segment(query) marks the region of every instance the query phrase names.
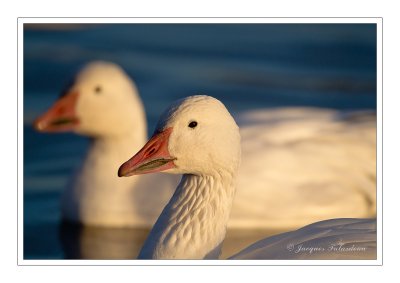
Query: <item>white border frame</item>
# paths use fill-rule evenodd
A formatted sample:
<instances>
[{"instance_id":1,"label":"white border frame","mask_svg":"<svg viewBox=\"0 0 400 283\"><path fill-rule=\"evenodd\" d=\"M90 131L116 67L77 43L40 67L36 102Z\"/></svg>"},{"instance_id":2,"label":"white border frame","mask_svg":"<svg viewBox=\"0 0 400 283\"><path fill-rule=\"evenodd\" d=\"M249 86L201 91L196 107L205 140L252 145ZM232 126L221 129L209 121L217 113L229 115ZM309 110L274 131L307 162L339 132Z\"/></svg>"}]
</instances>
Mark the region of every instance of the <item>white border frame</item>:
<instances>
[{"instance_id":1,"label":"white border frame","mask_svg":"<svg viewBox=\"0 0 400 283\"><path fill-rule=\"evenodd\" d=\"M18 66L18 131L18 175L17 203L18 207L18 227L17 265L32 266L38 265L47 266L93 265L98 266L165 266L190 266L263 266L267 265L284 266L313 266L317 265L344 266L376 266L383 265L383 232L382 183L382 168L383 112L383 75L382 71L383 47L383 19L377 17L359 18L298 18L224 17L219 18L209 17L171 17L107 18L93 17L83 18L79 17L71 18L55 18L26 17L17 19L18 37L18 56L17 60ZM253 24L260 23L290 23L294 24L319 23L371 23L377 25L377 169L377 260L371 260L105 260L31 260L23 259L23 141L23 43L23 24L36 24L40 23L47 24L63 23L68 24L76 23L95 24L101 23L106 24L116 23L120 24L137 23L163 23L167 24L178 23L234 23L241 24L249 23Z\"/></svg>"}]
</instances>

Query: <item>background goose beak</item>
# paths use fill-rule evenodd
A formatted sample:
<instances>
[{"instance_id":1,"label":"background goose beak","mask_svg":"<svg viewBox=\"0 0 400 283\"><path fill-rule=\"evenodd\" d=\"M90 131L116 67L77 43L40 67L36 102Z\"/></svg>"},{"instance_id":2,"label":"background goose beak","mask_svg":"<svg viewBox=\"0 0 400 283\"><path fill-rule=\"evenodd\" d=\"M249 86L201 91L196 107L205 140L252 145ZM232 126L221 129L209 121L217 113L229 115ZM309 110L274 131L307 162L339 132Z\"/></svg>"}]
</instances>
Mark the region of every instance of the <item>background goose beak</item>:
<instances>
[{"instance_id":1,"label":"background goose beak","mask_svg":"<svg viewBox=\"0 0 400 283\"><path fill-rule=\"evenodd\" d=\"M168 144L169 138L173 128L168 128L161 132L155 133L151 138L144 146L141 150L130 159L120 166L118 173L118 177L144 174L158 172L167 170L176 167L174 163L175 158L171 156L168 150Z\"/></svg>"},{"instance_id":2,"label":"background goose beak","mask_svg":"<svg viewBox=\"0 0 400 283\"><path fill-rule=\"evenodd\" d=\"M79 125L79 120L76 116L75 109L79 94L78 92L70 92L56 101L52 107L45 113L34 121L34 127L37 131L44 132L62 132L69 131L75 128L78 123Z\"/></svg>"}]
</instances>

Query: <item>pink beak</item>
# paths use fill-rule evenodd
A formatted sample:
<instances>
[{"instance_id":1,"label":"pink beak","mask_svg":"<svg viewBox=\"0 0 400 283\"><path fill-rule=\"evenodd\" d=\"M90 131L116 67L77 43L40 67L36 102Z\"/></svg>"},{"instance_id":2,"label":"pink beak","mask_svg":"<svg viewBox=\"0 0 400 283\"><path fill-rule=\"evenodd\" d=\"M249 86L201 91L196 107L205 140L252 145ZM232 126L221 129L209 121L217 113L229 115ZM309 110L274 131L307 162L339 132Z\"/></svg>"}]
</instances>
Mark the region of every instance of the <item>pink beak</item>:
<instances>
[{"instance_id":1,"label":"pink beak","mask_svg":"<svg viewBox=\"0 0 400 283\"><path fill-rule=\"evenodd\" d=\"M149 141L145 144L143 148L130 159L120 166L118 173L118 177L127 176L137 175L158 172L167 170L176 167L174 163L175 158L171 156L168 150L168 144L169 138L173 128L172 127L164 130L164 131L154 134Z\"/></svg>"},{"instance_id":2,"label":"pink beak","mask_svg":"<svg viewBox=\"0 0 400 283\"><path fill-rule=\"evenodd\" d=\"M75 128L79 124L79 120L76 116L75 111L76 104L79 96L79 92L70 92L56 101L52 107L45 113L41 116L35 120L34 125L35 129L41 132L64 132L69 131Z\"/></svg>"}]
</instances>

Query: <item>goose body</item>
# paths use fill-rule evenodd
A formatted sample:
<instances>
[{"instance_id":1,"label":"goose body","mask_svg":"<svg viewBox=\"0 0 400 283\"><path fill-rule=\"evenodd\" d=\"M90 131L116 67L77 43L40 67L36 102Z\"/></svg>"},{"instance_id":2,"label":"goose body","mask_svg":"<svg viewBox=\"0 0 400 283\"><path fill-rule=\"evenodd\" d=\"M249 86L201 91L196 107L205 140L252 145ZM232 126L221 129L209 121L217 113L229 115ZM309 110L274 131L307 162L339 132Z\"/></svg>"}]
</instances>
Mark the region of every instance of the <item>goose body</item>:
<instances>
[{"instance_id":1,"label":"goose body","mask_svg":"<svg viewBox=\"0 0 400 283\"><path fill-rule=\"evenodd\" d=\"M347 117L341 117L339 112L314 109L277 109L255 111L239 114L237 120L241 128L243 159L237 180L238 188L228 226L232 228L294 228L319 220L337 217L373 217L375 213L375 123L373 119L351 119ZM99 61L90 63L79 72L72 83L49 111L40 117L35 123L36 129L45 132L71 131L91 138L90 146L82 163L67 186L62 199L62 210L64 219L89 225L112 227L151 227L172 195L178 181L176 177L166 174L161 174L123 179L117 177L115 171L122 162L145 143L147 129L144 108L134 83L120 67L112 63ZM371 117L363 114L359 117Z\"/></svg>"},{"instance_id":2,"label":"goose body","mask_svg":"<svg viewBox=\"0 0 400 283\"><path fill-rule=\"evenodd\" d=\"M118 176L140 175L162 171L174 174L184 174L174 194L162 212L151 231L139 255L139 259L201 259L218 258L225 234L230 212L235 195L241 152L239 129L234 120L221 102L209 96L193 96L178 101L168 108L161 117L153 136L141 150L119 167ZM263 259L289 257L282 248L283 244L287 252L287 244L325 245L330 241L340 241L342 245L357 244L361 248L368 248L368 254L360 252L346 253L346 258L368 258L376 249L376 227L373 220L347 219L334 219L310 225L295 232L286 233L263 240L238 253L234 258L254 258ZM344 258L341 253L324 253L324 258Z\"/></svg>"},{"instance_id":3,"label":"goose body","mask_svg":"<svg viewBox=\"0 0 400 283\"><path fill-rule=\"evenodd\" d=\"M377 258L377 248L376 219L366 219L336 218L317 222L308 225L297 230L280 234L263 239L253 244L234 255L228 258L241 260L252 259L269 259L273 260L282 259L298 260L327 259L333 260L338 259L359 259L361 260Z\"/></svg>"},{"instance_id":4,"label":"goose body","mask_svg":"<svg viewBox=\"0 0 400 283\"><path fill-rule=\"evenodd\" d=\"M284 108L246 112L238 116L238 122L242 139L242 163L239 171L237 195L234 202L229 226L245 227L284 228L290 227L295 228L324 219L335 218L375 217L376 197L376 119L374 113L363 111L347 113L333 110L309 108Z\"/></svg>"}]
</instances>

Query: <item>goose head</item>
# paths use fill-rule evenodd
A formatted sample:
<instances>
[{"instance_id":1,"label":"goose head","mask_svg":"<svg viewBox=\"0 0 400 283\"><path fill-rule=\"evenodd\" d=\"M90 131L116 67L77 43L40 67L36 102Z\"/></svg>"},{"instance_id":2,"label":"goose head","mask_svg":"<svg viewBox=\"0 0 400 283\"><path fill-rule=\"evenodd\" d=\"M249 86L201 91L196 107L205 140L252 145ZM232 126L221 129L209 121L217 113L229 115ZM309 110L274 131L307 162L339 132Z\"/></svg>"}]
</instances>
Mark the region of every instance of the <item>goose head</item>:
<instances>
[{"instance_id":1,"label":"goose head","mask_svg":"<svg viewBox=\"0 0 400 283\"><path fill-rule=\"evenodd\" d=\"M210 175L218 174L227 169L232 173L236 171L240 162L240 138L239 129L233 118L223 104L218 100L210 96L198 95L178 100L169 107L161 116L152 137L139 152L121 166L118 172L119 176L129 176L164 171L168 173L179 174Z\"/></svg>"},{"instance_id":2,"label":"goose head","mask_svg":"<svg viewBox=\"0 0 400 283\"><path fill-rule=\"evenodd\" d=\"M48 111L41 116L34 122L34 126L38 131L45 132L62 132L71 131L92 137L97 137L121 135L131 131L135 123L145 123L143 107L134 84L125 72L118 66L112 63L100 61L95 61L87 65L77 74L68 88L63 92L61 96Z\"/></svg>"}]
</instances>

